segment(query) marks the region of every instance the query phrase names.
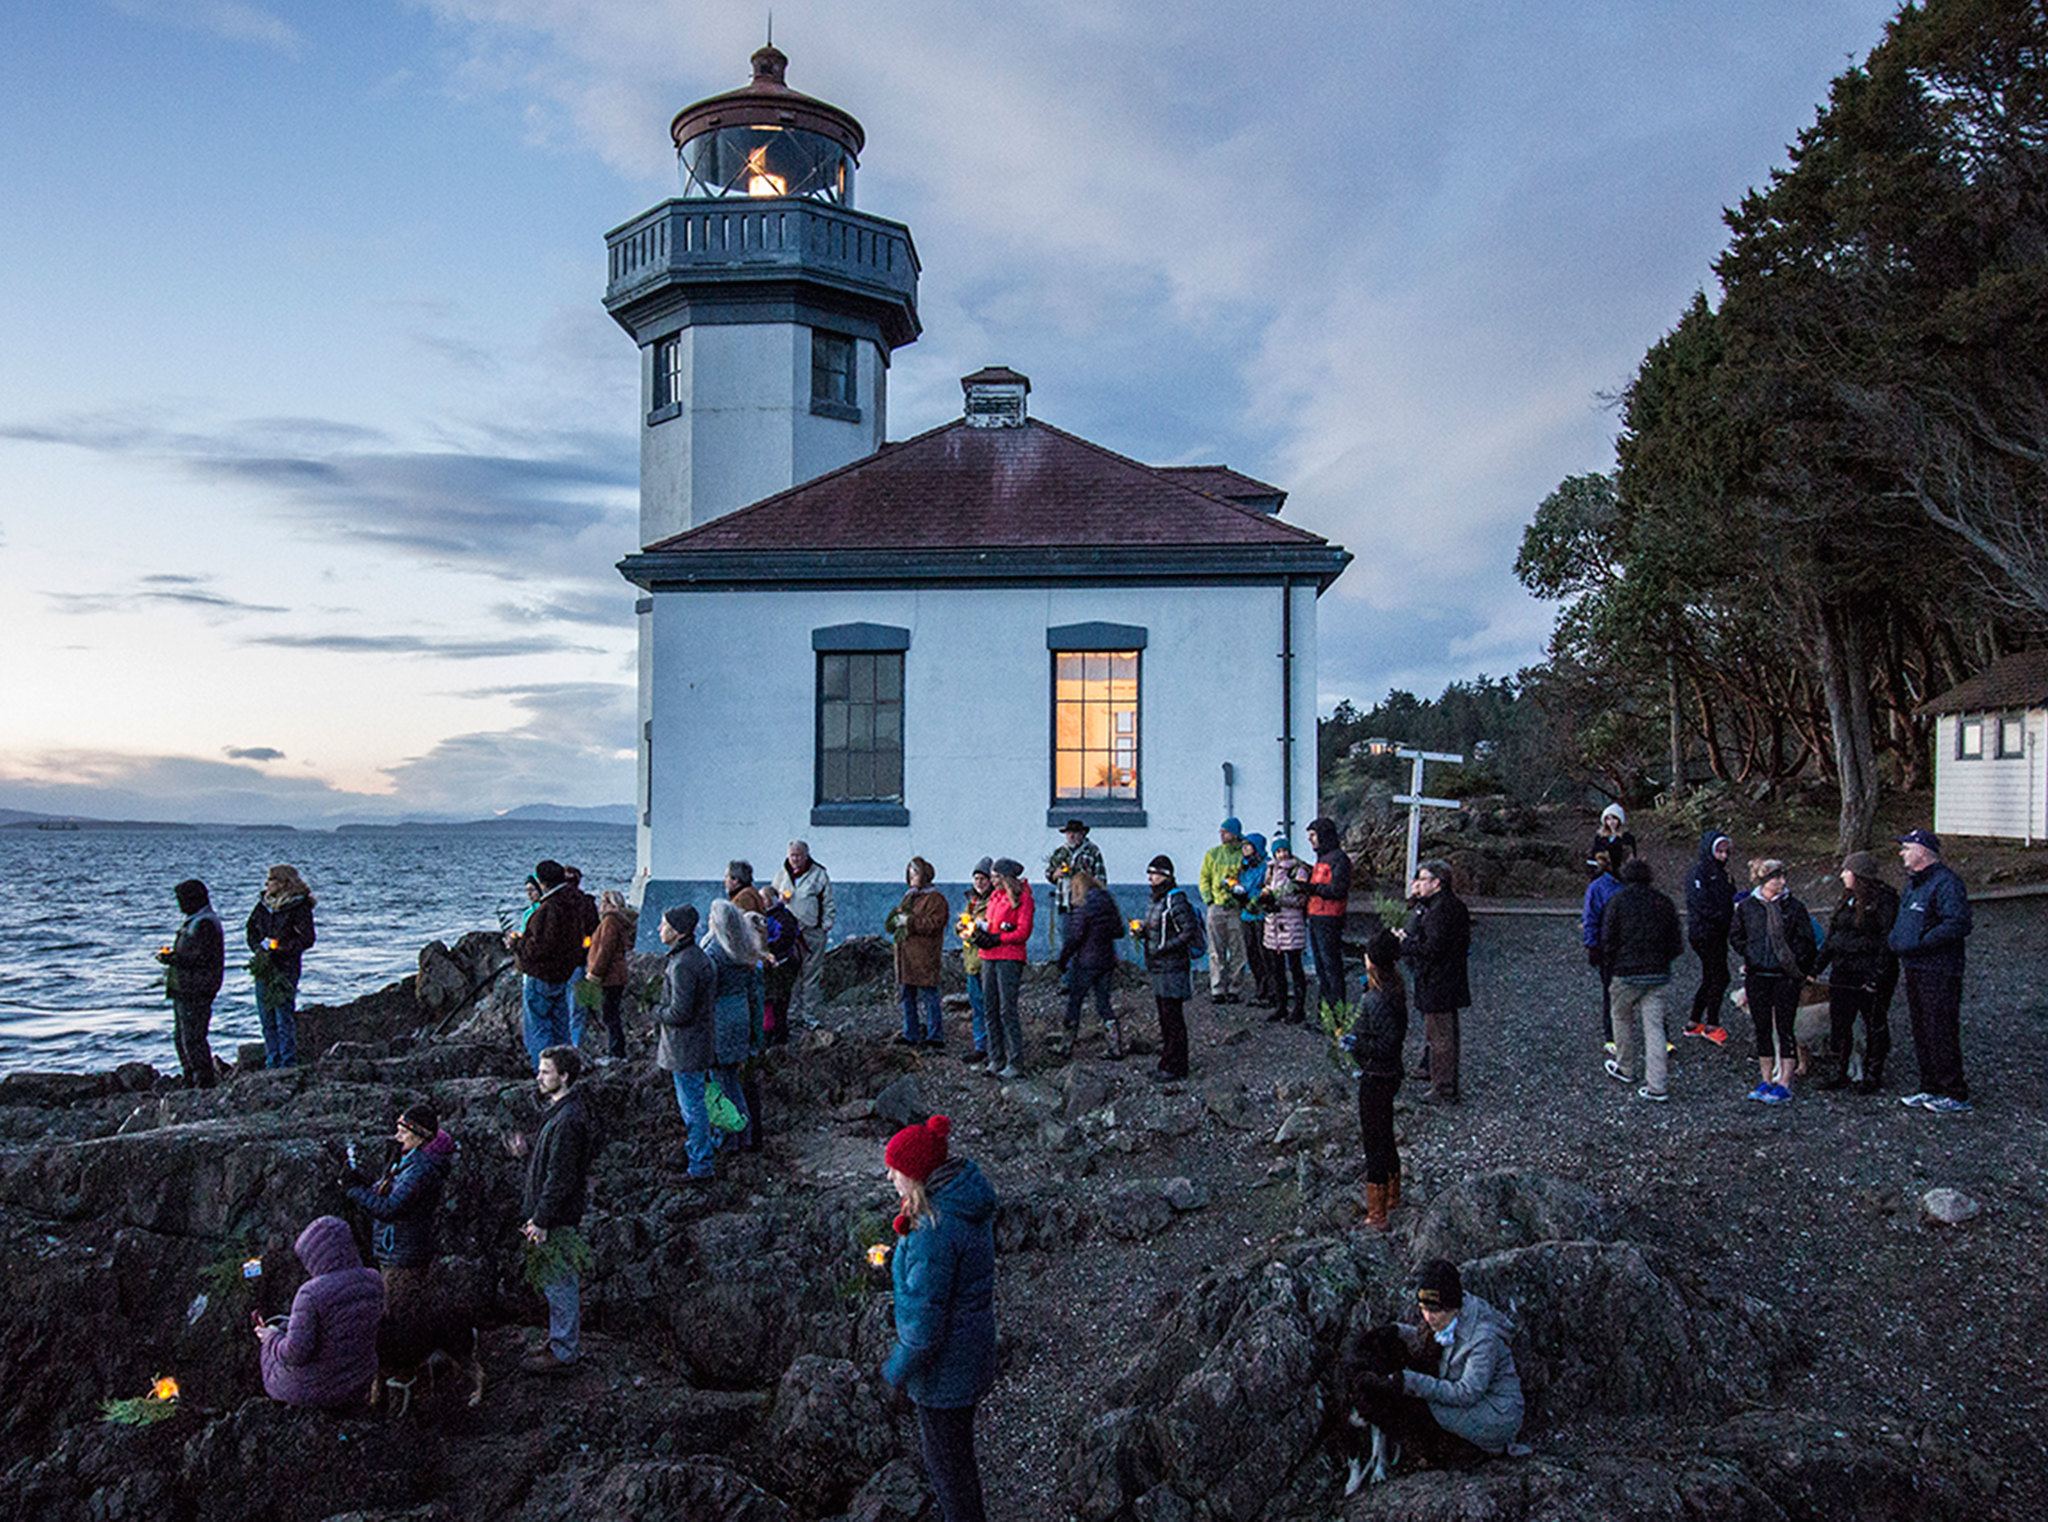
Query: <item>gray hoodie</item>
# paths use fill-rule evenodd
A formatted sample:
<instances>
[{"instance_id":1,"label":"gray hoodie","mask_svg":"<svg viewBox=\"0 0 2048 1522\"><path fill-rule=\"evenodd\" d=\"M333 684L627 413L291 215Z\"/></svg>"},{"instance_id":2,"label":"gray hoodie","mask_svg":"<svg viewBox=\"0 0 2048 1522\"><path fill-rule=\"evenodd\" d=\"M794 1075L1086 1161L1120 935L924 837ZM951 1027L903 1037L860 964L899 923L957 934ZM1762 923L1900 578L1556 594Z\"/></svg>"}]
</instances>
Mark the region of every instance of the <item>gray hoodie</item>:
<instances>
[{"instance_id":1,"label":"gray hoodie","mask_svg":"<svg viewBox=\"0 0 2048 1522\"><path fill-rule=\"evenodd\" d=\"M1404 1373L1405 1392L1425 1400L1440 1428L1489 1452L1502 1453L1518 1434L1525 1409L1521 1386L1507 1338L1513 1322L1483 1299L1467 1292L1453 1328L1453 1340L1443 1356L1440 1376L1433 1377L1410 1370Z\"/></svg>"}]
</instances>

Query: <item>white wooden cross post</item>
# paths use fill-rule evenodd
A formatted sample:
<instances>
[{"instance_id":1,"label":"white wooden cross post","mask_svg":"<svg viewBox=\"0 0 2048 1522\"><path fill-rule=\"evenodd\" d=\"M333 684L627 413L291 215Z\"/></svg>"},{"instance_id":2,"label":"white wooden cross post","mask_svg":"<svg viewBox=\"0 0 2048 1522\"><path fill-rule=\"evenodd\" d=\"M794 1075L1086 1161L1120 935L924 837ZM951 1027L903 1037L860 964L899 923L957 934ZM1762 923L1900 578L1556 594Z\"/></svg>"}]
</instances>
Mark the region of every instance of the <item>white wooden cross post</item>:
<instances>
[{"instance_id":1,"label":"white wooden cross post","mask_svg":"<svg viewBox=\"0 0 2048 1522\"><path fill-rule=\"evenodd\" d=\"M1402 748L1396 751L1397 757L1412 761L1410 794L1394 796L1393 803L1409 805L1410 811L1407 842L1407 863L1404 888L1415 879L1418 865L1422 808L1428 807L1458 809L1459 801L1423 796L1424 765L1429 761L1461 765L1465 759L1461 754L1425 752Z\"/></svg>"}]
</instances>

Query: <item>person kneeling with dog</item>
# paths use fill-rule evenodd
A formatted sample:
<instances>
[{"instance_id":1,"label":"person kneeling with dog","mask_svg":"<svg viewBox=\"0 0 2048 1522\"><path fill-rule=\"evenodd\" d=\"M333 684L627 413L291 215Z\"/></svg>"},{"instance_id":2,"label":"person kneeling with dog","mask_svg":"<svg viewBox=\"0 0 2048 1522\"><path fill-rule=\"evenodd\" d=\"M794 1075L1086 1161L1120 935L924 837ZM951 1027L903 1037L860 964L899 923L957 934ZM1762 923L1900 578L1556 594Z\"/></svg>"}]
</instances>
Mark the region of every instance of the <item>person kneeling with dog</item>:
<instances>
[{"instance_id":1,"label":"person kneeling with dog","mask_svg":"<svg viewBox=\"0 0 2048 1522\"><path fill-rule=\"evenodd\" d=\"M1512 1323L1484 1299L1464 1292L1456 1265L1438 1258L1423 1265L1415 1294L1424 1326L1420 1331L1397 1326L1385 1329L1439 1357L1437 1375L1410 1368L1365 1367L1370 1358L1354 1351L1346 1380L1357 1426L1378 1429L1385 1441L1373 1443L1370 1471L1354 1460L1348 1494L1369 1474L1377 1483L1405 1449L1431 1465L1464 1465L1508 1451L1518 1435L1525 1409L1521 1387L1507 1335Z\"/></svg>"}]
</instances>

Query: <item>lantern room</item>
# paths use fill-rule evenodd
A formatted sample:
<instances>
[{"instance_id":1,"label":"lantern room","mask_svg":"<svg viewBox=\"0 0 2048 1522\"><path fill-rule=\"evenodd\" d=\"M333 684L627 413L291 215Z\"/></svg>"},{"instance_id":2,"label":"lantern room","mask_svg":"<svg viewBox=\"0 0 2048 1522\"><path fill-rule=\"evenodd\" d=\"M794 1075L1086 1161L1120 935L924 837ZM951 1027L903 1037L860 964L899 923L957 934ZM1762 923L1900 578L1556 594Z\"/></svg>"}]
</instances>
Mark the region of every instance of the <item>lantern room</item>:
<instances>
[{"instance_id":1,"label":"lantern room","mask_svg":"<svg viewBox=\"0 0 2048 1522\"><path fill-rule=\"evenodd\" d=\"M771 44L752 54L753 77L745 87L692 104L674 118L670 130L677 149L683 198L694 200L797 198L850 207L853 203L853 180L865 134L857 120L840 108L789 89L785 81L788 58Z\"/></svg>"}]
</instances>

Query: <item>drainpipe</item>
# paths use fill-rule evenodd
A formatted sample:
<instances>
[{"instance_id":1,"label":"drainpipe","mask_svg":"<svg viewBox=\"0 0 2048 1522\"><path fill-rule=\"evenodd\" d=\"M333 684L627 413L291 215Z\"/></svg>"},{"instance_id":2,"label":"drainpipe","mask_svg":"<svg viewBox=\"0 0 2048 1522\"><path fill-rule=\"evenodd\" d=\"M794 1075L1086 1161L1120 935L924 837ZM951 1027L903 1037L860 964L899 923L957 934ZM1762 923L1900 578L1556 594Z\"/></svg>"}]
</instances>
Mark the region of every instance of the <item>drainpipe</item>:
<instances>
[{"instance_id":1,"label":"drainpipe","mask_svg":"<svg viewBox=\"0 0 2048 1522\"><path fill-rule=\"evenodd\" d=\"M1292 596L1293 578L1284 576L1282 584L1283 595L1280 662L1282 667L1281 713L1282 733L1279 737L1283 760L1281 833L1291 840L1294 834L1292 804L1292 775L1295 745L1292 694L1294 653L1292 634Z\"/></svg>"}]
</instances>

